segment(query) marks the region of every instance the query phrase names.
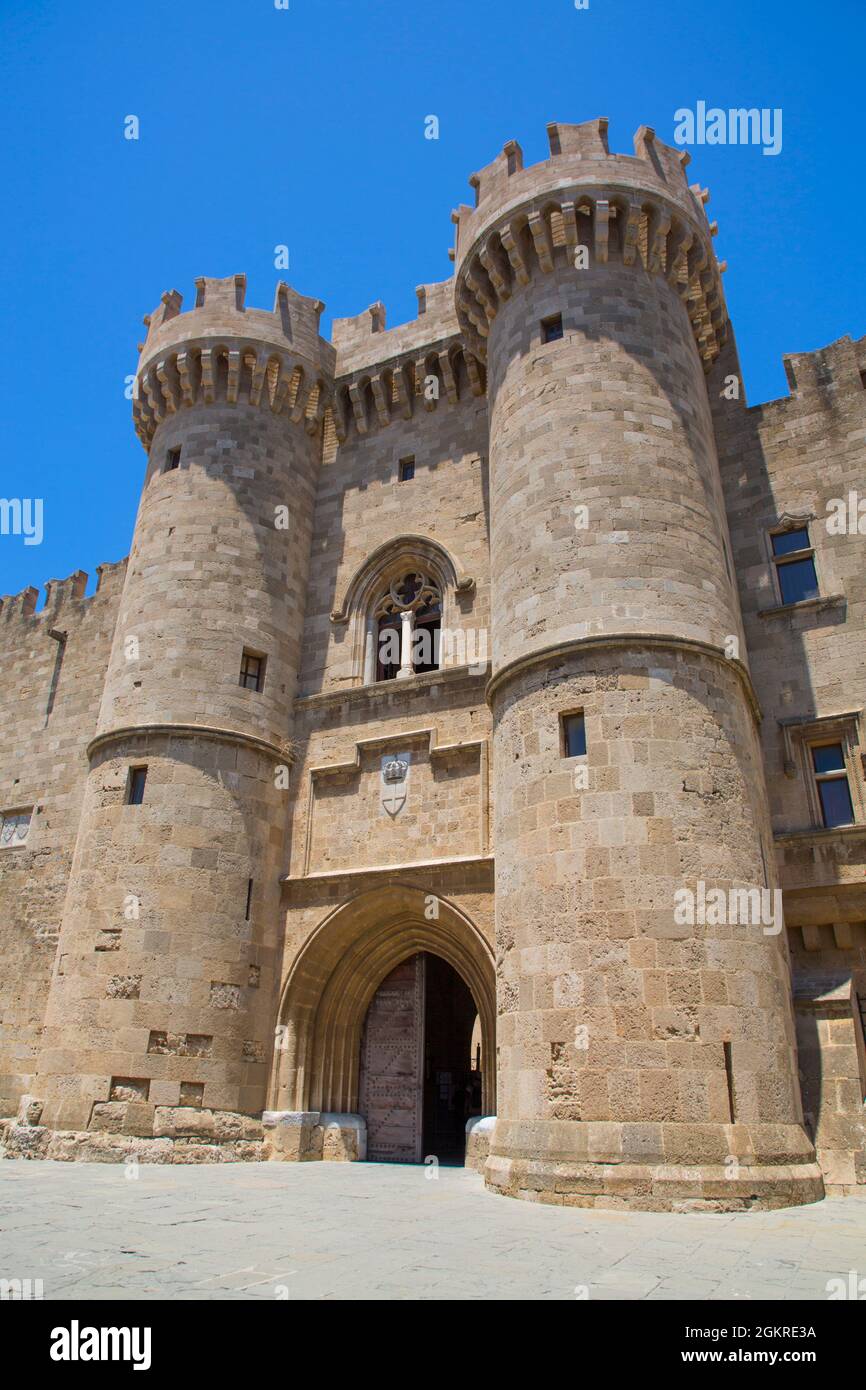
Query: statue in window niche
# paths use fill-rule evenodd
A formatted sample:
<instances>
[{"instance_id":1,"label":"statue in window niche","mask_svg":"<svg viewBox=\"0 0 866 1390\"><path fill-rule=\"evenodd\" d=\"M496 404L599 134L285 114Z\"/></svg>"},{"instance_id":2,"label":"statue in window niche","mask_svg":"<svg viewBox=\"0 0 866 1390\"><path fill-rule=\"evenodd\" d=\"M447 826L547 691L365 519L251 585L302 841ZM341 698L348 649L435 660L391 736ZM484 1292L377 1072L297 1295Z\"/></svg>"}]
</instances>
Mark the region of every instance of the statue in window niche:
<instances>
[{"instance_id":1,"label":"statue in window niche","mask_svg":"<svg viewBox=\"0 0 866 1390\"><path fill-rule=\"evenodd\" d=\"M409 752L383 755L381 762L381 776L382 786L381 803L387 814L393 818L399 813L406 801L407 793L410 756Z\"/></svg>"}]
</instances>

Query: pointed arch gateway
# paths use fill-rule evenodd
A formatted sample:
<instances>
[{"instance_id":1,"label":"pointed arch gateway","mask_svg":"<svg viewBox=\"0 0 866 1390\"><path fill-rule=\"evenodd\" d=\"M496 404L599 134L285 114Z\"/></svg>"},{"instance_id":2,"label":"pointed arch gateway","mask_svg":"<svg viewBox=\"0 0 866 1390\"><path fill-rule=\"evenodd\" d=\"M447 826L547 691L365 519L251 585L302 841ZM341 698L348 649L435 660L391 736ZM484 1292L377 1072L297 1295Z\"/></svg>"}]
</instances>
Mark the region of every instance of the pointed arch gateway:
<instances>
[{"instance_id":1,"label":"pointed arch gateway","mask_svg":"<svg viewBox=\"0 0 866 1390\"><path fill-rule=\"evenodd\" d=\"M393 884L361 893L329 914L309 937L293 965L282 992L278 1021L283 1044L275 1053L270 1105L277 1110L357 1113L359 1102L359 1062L363 1029L369 1006L381 983L398 965L419 953L429 953L445 960L460 976L471 993L478 1012L482 1053L482 1113L495 1114L495 973L492 947L474 923L449 900L408 885ZM431 902L435 902L439 918L427 918Z\"/></svg>"}]
</instances>

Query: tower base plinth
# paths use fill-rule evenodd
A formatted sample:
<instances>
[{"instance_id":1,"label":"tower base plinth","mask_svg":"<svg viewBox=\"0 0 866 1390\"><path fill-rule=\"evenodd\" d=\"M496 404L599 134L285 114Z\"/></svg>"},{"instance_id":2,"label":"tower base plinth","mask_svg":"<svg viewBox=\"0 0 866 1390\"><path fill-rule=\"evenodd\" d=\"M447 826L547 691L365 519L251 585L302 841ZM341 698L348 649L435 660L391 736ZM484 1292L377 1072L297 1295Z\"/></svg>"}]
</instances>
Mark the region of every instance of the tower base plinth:
<instances>
[{"instance_id":1,"label":"tower base plinth","mask_svg":"<svg viewBox=\"0 0 866 1390\"><path fill-rule=\"evenodd\" d=\"M707 1125L545 1121L511 1122L499 1120L484 1171L485 1186L501 1195L558 1205L660 1211L717 1211L764 1210L816 1202L825 1196L822 1176L808 1135L797 1125Z\"/></svg>"}]
</instances>

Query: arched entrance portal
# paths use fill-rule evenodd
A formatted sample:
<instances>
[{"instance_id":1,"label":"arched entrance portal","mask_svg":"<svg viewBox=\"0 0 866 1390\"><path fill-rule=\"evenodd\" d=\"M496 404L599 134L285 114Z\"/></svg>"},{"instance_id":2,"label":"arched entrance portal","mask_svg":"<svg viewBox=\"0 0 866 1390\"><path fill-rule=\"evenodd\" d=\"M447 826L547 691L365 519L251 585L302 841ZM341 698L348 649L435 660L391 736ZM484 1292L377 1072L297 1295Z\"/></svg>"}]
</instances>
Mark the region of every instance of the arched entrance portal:
<instances>
[{"instance_id":1,"label":"arched entrance portal","mask_svg":"<svg viewBox=\"0 0 866 1390\"><path fill-rule=\"evenodd\" d=\"M480 1046L473 1055L472 1043L478 1012L471 992L455 968L434 953L418 952L401 963L379 985L368 1008L361 1039L359 1077L359 1110L367 1125L367 1159L390 1162L420 1162L433 1154L442 1163L463 1162L466 1120L481 1113Z\"/></svg>"},{"instance_id":2,"label":"arched entrance portal","mask_svg":"<svg viewBox=\"0 0 866 1390\"><path fill-rule=\"evenodd\" d=\"M491 943L465 913L447 899L407 885L392 884L361 893L332 911L310 934L298 954L286 980L280 1004L269 1108L276 1111L362 1114L359 1091L362 1038L371 1003L392 972L419 955L428 958L424 970L432 973L433 995L446 1001L436 1017L444 1020L452 1005L461 1019L457 1032L462 1039L466 993L474 1005L464 1052L478 1058L480 1077L480 1103L471 1102L481 1115L495 1114L495 1038L496 1004L494 961ZM436 1041L430 1072L458 1071L443 1060L449 1048ZM448 1134L435 1130L435 1114L429 1122L443 1150ZM424 1033L433 1043L440 1023L434 1020ZM423 1114L420 1127L423 1148Z\"/></svg>"}]
</instances>

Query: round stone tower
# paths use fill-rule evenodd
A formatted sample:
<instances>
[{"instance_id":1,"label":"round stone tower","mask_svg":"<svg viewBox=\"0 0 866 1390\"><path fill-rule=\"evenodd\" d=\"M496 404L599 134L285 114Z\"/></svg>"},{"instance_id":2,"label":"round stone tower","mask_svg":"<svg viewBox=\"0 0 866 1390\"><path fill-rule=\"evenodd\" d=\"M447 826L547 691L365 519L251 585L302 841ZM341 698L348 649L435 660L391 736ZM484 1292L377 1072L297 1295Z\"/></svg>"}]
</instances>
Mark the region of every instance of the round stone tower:
<instances>
[{"instance_id":1,"label":"round stone tower","mask_svg":"<svg viewBox=\"0 0 866 1390\"><path fill-rule=\"evenodd\" d=\"M498 984L499 1105L485 1181L507 1194L562 1203L648 1207L778 1205L817 1199L823 1187L801 1116L785 936L776 902L772 839L756 725L759 716L748 672L704 374L724 340L726 313L701 192L685 182L687 156L639 130L633 158L609 154L605 120L578 126L550 126L550 159L526 170L515 142L473 180L477 207L456 212L456 307L470 346L488 363L493 671L487 695L493 710Z\"/></svg>"},{"instance_id":2,"label":"round stone tower","mask_svg":"<svg viewBox=\"0 0 866 1390\"><path fill-rule=\"evenodd\" d=\"M182 314L180 295L171 291L149 319L136 382L135 421L149 460L88 776L34 1093L43 1106L42 1124L69 1130L101 1129L133 1135L244 1137L243 1116L262 1111L272 1048L279 955L279 878L285 829L289 718L298 670L321 421L333 374L333 350L317 333L321 305L280 284L273 313L244 309L244 276L199 280L196 307Z\"/></svg>"}]
</instances>

